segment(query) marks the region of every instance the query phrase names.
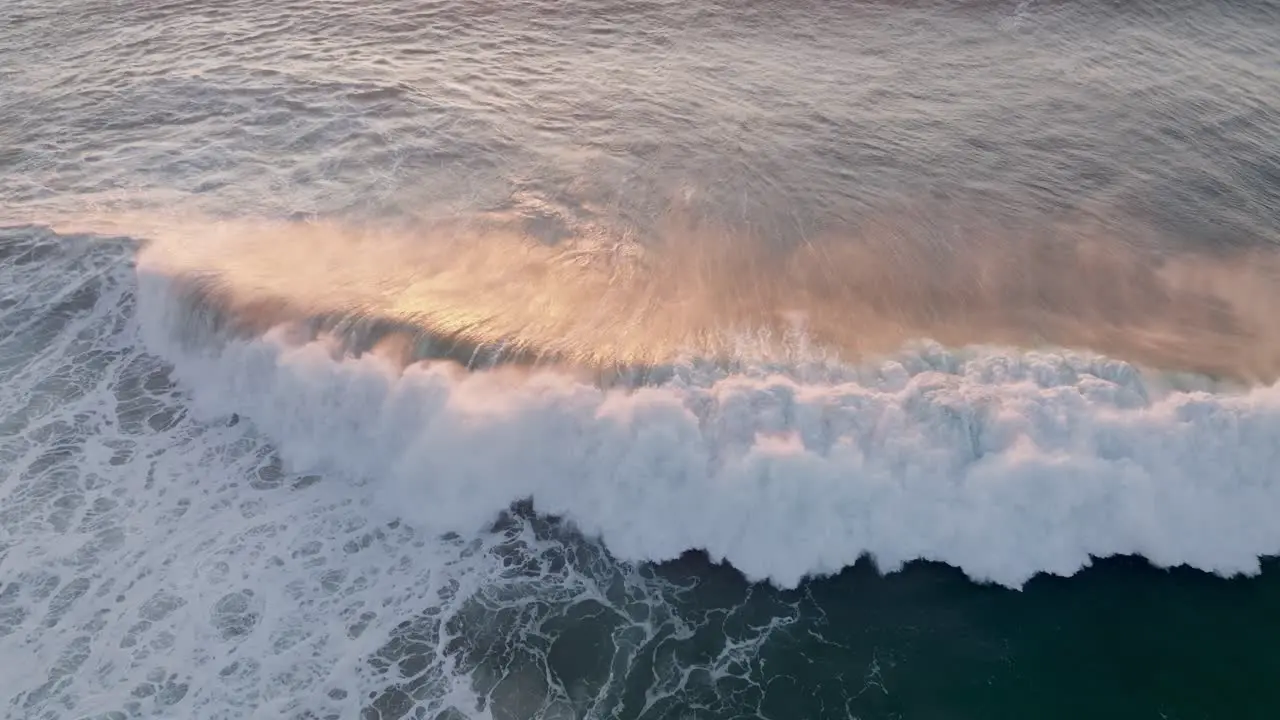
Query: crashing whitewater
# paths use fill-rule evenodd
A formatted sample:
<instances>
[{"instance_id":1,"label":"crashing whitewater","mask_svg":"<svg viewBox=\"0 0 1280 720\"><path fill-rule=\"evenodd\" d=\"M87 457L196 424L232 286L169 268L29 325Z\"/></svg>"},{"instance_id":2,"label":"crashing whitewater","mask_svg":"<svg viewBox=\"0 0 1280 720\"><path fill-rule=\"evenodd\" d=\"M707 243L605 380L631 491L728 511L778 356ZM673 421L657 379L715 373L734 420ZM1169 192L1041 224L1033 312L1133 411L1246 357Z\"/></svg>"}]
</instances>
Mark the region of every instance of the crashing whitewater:
<instances>
[{"instance_id":1,"label":"crashing whitewater","mask_svg":"<svg viewBox=\"0 0 1280 720\"><path fill-rule=\"evenodd\" d=\"M528 499L539 513L562 518L627 562L666 561L697 549L755 579L793 588L806 577L834 573L867 555L888 572L918 558L946 562L978 580L1018 587L1038 572L1070 575L1097 557L1136 553L1163 567L1182 564L1225 574L1257 572L1258 558L1280 550L1280 530L1270 521L1280 508L1280 446L1270 440L1280 429L1280 385L1226 388L1226 384L1162 374L1092 353L977 345L956 349L917 339L853 362L785 329L753 360L741 338L717 341L716 348L737 347L731 364L666 350L646 383L601 385L564 363L478 364L415 357L395 331L351 348L352 331L281 307L314 306L325 296L361 309L366 320L407 297L418 307L472 307L458 298L503 294L486 284L468 295L463 281L502 258L511 302L498 302L457 325L496 339L538 337L577 307L590 316L614 302L603 289L594 308L587 297L563 300L568 279L595 289L640 286L634 269L589 273L571 252L557 247L559 264L505 247L491 237L447 247L471 249L443 269L425 262L406 286L362 277L391 268L396 245L383 238L360 249L385 248L374 260L311 226L304 246L280 231L271 247L241 226L212 240L152 244L139 263L140 327L147 346L169 361L197 411L210 418L244 415L274 441L290 469L366 481L384 512L432 533L470 533L482 529L513 503ZM674 305L614 326L614 335L644 338L710 338L705 328L674 328ZM675 294L694 318L698 307L730 305L702 279L688 293L624 290L625 299L644 308ZM290 267L270 254L301 259L290 247L304 247L323 264L286 285L272 279ZM503 307L548 314L547 326L522 325L498 334L492 324ZM574 318L562 326L599 348L608 329ZM1157 302L1134 289L1115 312L1134 312ZM531 288L560 288L549 302L522 301ZM230 332L210 314L256 320ZM1177 306L1182 296L1165 288L1150 295ZM223 292L190 293L193 277ZM428 311L399 318L421 323L437 319ZM260 303L264 286L285 302ZM346 297L352 287L370 295L360 303Z\"/></svg>"},{"instance_id":2,"label":"crashing whitewater","mask_svg":"<svg viewBox=\"0 0 1280 720\"><path fill-rule=\"evenodd\" d=\"M451 649L460 632L537 587L553 614L582 600L607 603L636 637L657 637L679 625L646 565L698 549L755 579L787 588L869 557L885 572L917 559L942 560L976 579L1018 588L1036 573L1072 574L1097 557L1136 553L1161 566L1186 565L1225 575L1258 572L1260 558L1279 552L1280 385L1227 388L1209 380L1153 373L1129 363L1081 352L915 343L881 358L841 363L819 353L751 362L673 361L648 382L607 384L557 365L497 364L468 370L450 359L411 360L393 334L355 351L343 327L279 318L263 327L228 326L219 309L130 240L59 235L27 228L4 230L0 285L7 290L0 313L0 406L7 408L0 437L0 554L10 581L0 593L0 652L21 691L9 709L20 714L57 705L158 713L179 702L201 716L281 716L301 709L356 715L370 692L396 681L435 708L477 708L479 666ZM494 522L525 499L608 552L570 551L525 520ZM420 649L414 675L369 662L405 631ZM560 703L573 692L550 688L543 702Z\"/></svg>"}]
</instances>

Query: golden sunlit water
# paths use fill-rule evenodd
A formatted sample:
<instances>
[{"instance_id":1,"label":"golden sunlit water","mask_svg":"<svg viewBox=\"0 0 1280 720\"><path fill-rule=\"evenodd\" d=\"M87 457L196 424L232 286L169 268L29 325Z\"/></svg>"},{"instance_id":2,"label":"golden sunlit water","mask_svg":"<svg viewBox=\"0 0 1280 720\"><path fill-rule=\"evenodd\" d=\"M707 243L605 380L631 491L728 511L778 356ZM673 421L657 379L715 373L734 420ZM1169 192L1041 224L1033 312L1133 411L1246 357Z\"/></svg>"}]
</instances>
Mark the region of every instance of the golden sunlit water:
<instances>
[{"instance_id":1,"label":"golden sunlit water","mask_svg":"<svg viewBox=\"0 0 1280 720\"><path fill-rule=\"evenodd\" d=\"M185 285L246 333L291 320L361 321L447 348L461 347L488 363L505 358L548 365L641 368L691 359L780 362L799 353L852 362L883 356L920 337L958 346L976 344L1067 347L1097 352L1164 370L1204 373L1240 381L1272 382L1280 371L1280 336L1268 310L1280 301L1280 257L1269 251L1161 254L1151 245L1119 241L1098 224L1036 225L1034 241L1011 230L953 213L949 225L938 227L906 213L874 218L862 227L826 232L781 249L760 238L673 218L658 227L659 237L648 242L588 226L552 244L530 235L522 222L503 217L478 217L410 231L355 228L334 223L194 222L162 228L142 258L143 267Z\"/></svg>"}]
</instances>

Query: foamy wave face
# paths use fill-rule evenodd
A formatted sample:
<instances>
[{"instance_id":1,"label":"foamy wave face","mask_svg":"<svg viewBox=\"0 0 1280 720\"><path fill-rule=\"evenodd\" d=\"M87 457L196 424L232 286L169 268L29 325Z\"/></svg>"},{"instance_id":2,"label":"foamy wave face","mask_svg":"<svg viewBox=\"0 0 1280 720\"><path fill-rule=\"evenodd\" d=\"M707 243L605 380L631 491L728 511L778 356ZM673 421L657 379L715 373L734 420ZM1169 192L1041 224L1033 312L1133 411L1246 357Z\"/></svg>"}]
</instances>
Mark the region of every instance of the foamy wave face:
<instances>
[{"instance_id":1,"label":"foamy wave face","mask_svg":"<svg viewBox=\"0 0 1280 720\"><path fill-rule=\"evenodd\" d=\"M1272 521L1280 509L1280 385L1240 393L1156 392L1147 377L1126 363L1080 354L983 349L958 352L931 345L875 366L777 367L735 372L688 366L659 387L608 391L552 370L465 372L448 363L401 365L373 353L351 358L323 340L293 343L286 328L203 353L172 341L189 317L174 310L170 278L142 274L147 342L170 359L201 410L214 416L244 413L277 442L293 471L334 473L371 481L377 504L427 532L474 531L516 501L530 497L538 511L566 518L624 560L661 561L700 548L754 578L791 588L807 576L835 572L868 554L886 571L918 558L944 561L979 579L1017 587L1037 573L1072 574L1098 556L1137 553L1162 566L1184 564L1224 574L1257 572L1259 557L1280 551L1280 528Z\"/></svg>"}]
</instances>

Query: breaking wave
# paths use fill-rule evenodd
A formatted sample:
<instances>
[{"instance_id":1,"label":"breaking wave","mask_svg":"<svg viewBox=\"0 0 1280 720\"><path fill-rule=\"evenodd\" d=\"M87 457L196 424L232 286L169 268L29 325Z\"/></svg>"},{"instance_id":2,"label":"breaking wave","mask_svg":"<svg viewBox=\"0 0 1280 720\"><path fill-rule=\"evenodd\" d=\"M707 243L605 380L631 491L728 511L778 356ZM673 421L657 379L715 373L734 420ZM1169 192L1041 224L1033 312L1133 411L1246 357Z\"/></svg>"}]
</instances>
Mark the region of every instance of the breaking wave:
<instances>
[{"instance_id":1,"label":"breaking wave","mask_svg":"<svg viewBox=\"0 0 1280 720\"><path fill-rule=\"evenodd\" d=\"M1187 565L1222 574L1256 573L1260 558L1279 551L1280 386L1233 387L1202 377L1162 374L1086 352L912 343L880 358L845 361L795 348L792 359L676 360L640 381L605 384L562 363L473 365L405 353L402 329L360 341L350 327L284 314L258 328L232 322L218 295L191 293L190 277L152 262L163 245L78 236L17 227L0 233L0 529L6 583L0 593L0 654L14 670L9 713L20 718L74 707L162 715L181 705L201 717L239 717L254 708L277 717L355 716L371 705L402 708L410 695L434 712L467 707L481 717L550 715L576 706L611 707L631 673L651 673L638 654L643 644L692 630L671 604L680 593L647 564L700 548L753 579L791 588L807 576L835 572L867 554L885 572L922 557L950 563L976 579L1017 587L1039 572L1070 574L1101 556L1132 552L1163 566ZM616 656L599 697L583 699L545 674L543 655L519 666L485 649L569 616L581 602L617 613ZM782 616L731 641L706 617L693 623L724 646L706 670L736 663L789 617ZM645 698L679 697L688 675L675 672ZM498 676L541 689L507 697ZM543 600L534 616L524 614L531 592Z\"/></svg>"},{"instance_id":2,"label":"breaking wave","mask_svg":"<svg viewBox=\"0 0 1280 720\"><path fill-rule=\"evenodd\" d=\"M322 472L373 483L378 505L418 527L438 533L479 531L513 503L530 498L539 513L562 517L626 561L663 561L696 548L756 579L791 588L808 576L833 573L868 555L886 572L918 558L943 561L978 579L1017 587L1039 572L1070 575L1097 557L1138 553L1159 566L1186 565L1224 574L1257 573L1259 558L1280 551L1280 529L1272 520L1280 510L1280 386L1175 388L1174 377L1090 352L980 345L957 348L916 340L891 353L849 361L821 353L743 356L728 365L667 354L663 374L642 385L605 387L560 364L465 369L454 361L406 356L403 344L368 342L358 352L335 326L320 327L261 292L283 267L259 262L270 252L299 261L283 300L346 302L356 286L365 294L364 318L399 300L403 287L329 281L370 272L358 252L335 265L327 244L263 246L263 236L235 233L237 252L192 252L157 243L144 251L139 267L141 324L147 344L171 362L197 409L213 417L243 414L277 442L283 459L296 472ZM210 332L208 308L254 321L231 334ZM481 284L465 297L532 294L527 284ZM468 263L448 267L454 293L466 292ZM510 264L510 251L486 245L481 256ZM224 293L191 294L190 279L198 278ZM557 303L529 309L556 315L570 306Z\"/></svg>"}]
</instances>

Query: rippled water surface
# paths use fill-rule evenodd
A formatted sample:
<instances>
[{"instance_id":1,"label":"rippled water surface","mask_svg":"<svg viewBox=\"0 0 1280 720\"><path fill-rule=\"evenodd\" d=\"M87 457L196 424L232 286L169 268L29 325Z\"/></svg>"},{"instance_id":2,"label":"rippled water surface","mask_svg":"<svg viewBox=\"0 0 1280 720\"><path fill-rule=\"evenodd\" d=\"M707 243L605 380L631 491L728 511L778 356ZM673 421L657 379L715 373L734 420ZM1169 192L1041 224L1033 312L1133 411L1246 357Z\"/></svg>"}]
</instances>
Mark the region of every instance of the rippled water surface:
<instances>
[{"instance_id":1,"label":"rippled water surface","mask_svg":"<svg viewBox=\"0 0 1280 720\"><path fill-rule=\"evenodd\" d=\"M1077 0L698 2L337 0L223 1L8 0L0 8L0 699L11 718L731 718L1274 717L1280 701L1274 686L1280 490L1280 12L1277 3Z\"/></svg>"}]
</instances>

